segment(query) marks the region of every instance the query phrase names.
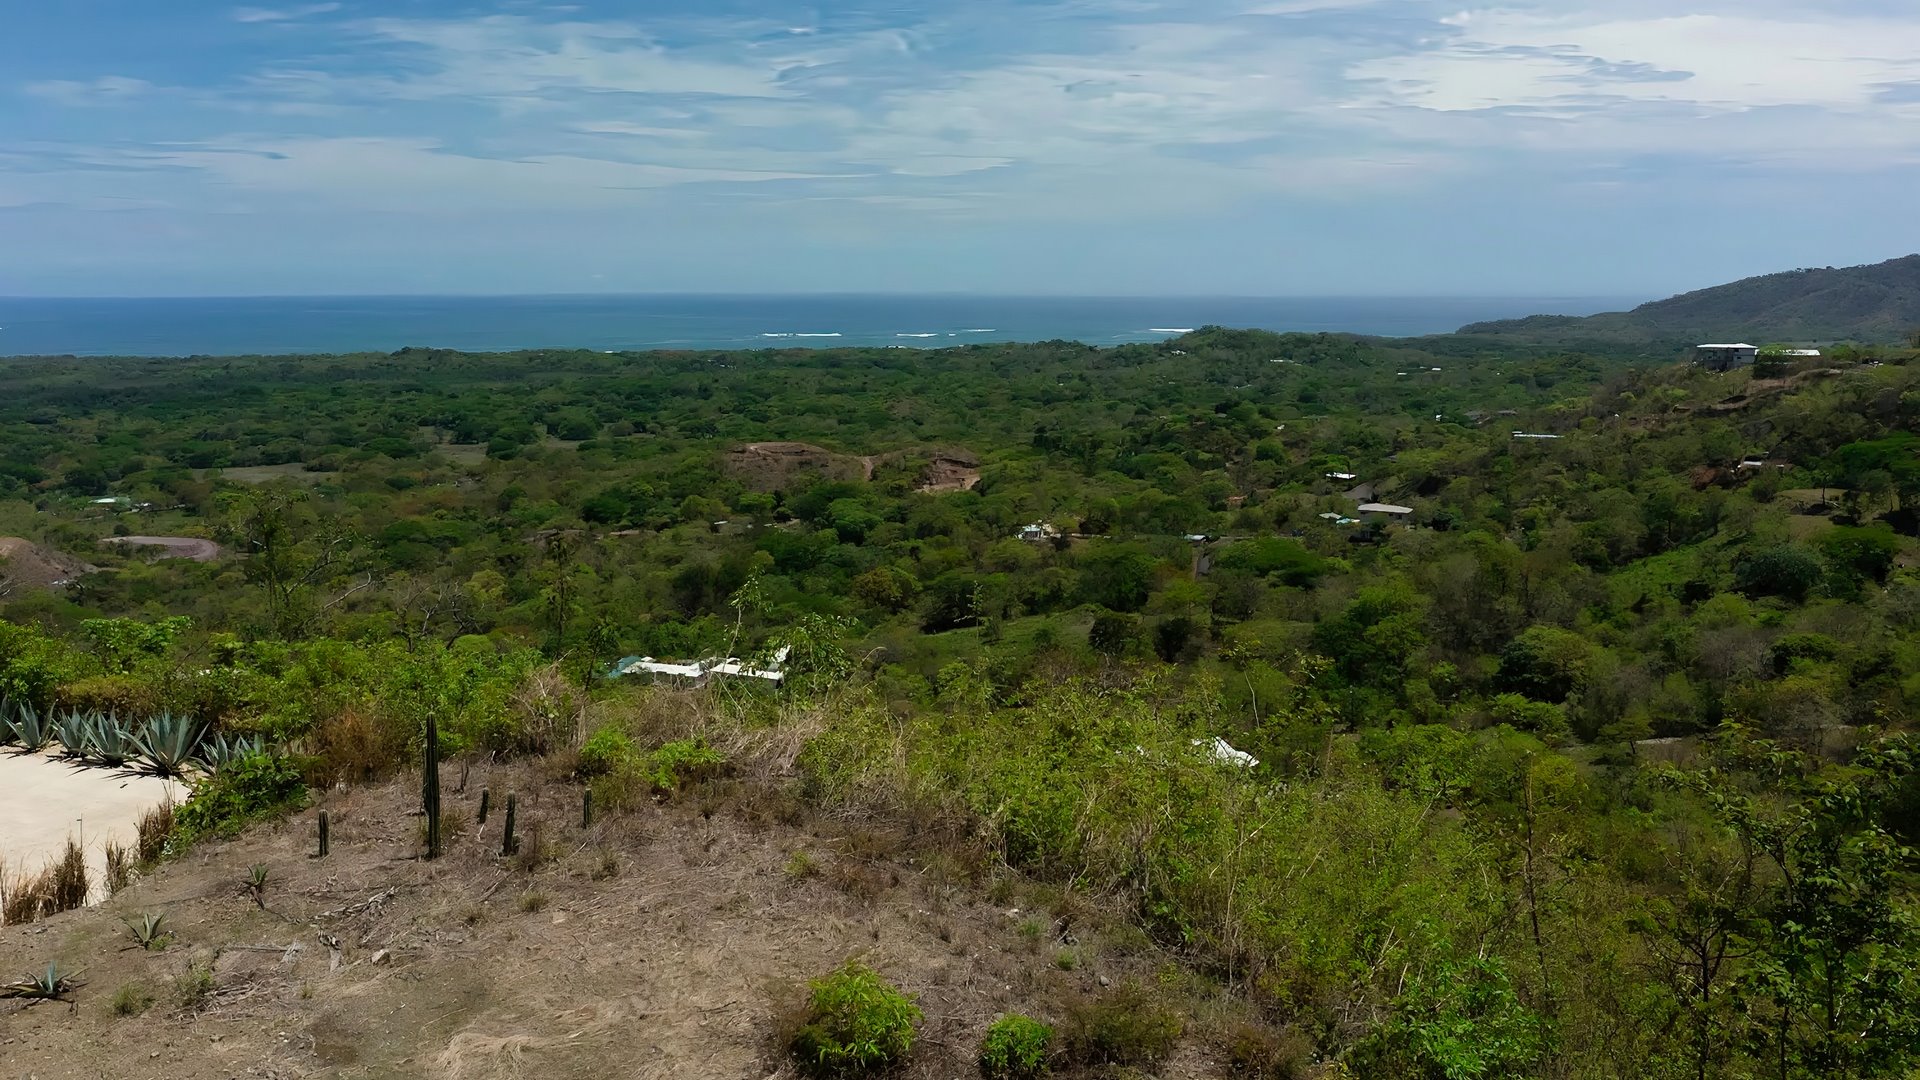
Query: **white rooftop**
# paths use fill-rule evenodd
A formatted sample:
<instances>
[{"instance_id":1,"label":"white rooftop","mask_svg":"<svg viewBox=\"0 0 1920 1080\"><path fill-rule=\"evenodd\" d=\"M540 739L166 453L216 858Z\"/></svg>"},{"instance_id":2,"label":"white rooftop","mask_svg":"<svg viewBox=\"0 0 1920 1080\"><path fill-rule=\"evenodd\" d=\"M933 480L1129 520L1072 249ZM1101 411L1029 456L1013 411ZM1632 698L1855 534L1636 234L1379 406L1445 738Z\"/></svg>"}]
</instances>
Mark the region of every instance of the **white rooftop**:
<instances>
[{"instance_id":1,"label":"white rooftop","mask_svg":"<svg viewBox=\"0 0 1920 1080\"><path fill-rule=\"evenodd\" d=\"M1741 343L1727 344L1703 344L1696 347L1700 349L1733 350L1757 350L1758 347L1750 344Z\"/></svg>"},{"instance_id":2,"label":"white rooftop","mask_svg":"<svg viewBox=\"0 0 1920 1080\"><path fill-rule=\"evenodd\" d=\"M1408 515L1414 512L1411 508L1391 504L1377 503L1364 503L1357 508L1357 512L1364 513L1380 513L1394 515Z\"/></svg>"}]
</instances>

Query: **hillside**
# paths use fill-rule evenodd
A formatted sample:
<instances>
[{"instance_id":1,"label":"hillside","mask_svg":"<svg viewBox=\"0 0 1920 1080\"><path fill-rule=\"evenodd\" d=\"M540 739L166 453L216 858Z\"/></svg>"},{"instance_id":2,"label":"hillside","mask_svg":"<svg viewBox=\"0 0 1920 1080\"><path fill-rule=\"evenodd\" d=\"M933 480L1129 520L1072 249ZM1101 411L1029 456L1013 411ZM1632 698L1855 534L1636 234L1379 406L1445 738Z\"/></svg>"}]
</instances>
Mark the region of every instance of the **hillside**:
<instances>
[{"instance_id":1,"label":"hillside","mask_svg":"<svg viewBox=\"0 0 1920 1080\"><path fill-rule=\"evenodd\" d=\"M1461 329L1462 334L1512 336L1564 342L1627 342L1692 344L1707 340L1899 342L1920 328L1920 258L1920 253L1872 265L1842 268L1802 269L1754 277L1645 304L1627 312L1604 313L1589 317L1539 316L1473 324Z\"/></svg>"},{"instance_id":2,"label":"hillside","mask_svg":"<svg viewBox=\"0 0 1920 1080\"><path fill-rule=\"evenodd\" d=\"M572 352L9 362L0 383L0 533L92 558L103 572L0 600L1 751L195 775L191 800L144 834L150 867L106 906L0 930L0 981L58 964L85 981L64 1006L0 1001L0 1061L40 1076L793 1076L791 989L855 956L917 998L924 1016L897 1077L971 1076L995 1013L1022 1013L1057 1077L1565 1080L1730 1076L1912 1078L1920 1062L1920 775L1920 348L1848 347L1781 379L1645 360L1646 345L1577 352L1491 335L1416 343L1206 328L1161 344L1100 349L1071 343L713 354ZM35 920L76 891L5 851L0 911ZM136 521L144 534L218 541L220 559L152 559L97 543ZM445 858L422 863L422 748L440 752ZM148 953L119 919L164 912L176 944ZM1689 952L1706 932L1726 959L1702 984ZM505 795L516 792L523 856L504 855ZM622 656L689 665L610 677ZM323 808L334 832L328 858L307 859ZM102 498L154 504L135 519L101 512ZM264 910L239 893L262 866Z\"/></svg>"}]
</instances>

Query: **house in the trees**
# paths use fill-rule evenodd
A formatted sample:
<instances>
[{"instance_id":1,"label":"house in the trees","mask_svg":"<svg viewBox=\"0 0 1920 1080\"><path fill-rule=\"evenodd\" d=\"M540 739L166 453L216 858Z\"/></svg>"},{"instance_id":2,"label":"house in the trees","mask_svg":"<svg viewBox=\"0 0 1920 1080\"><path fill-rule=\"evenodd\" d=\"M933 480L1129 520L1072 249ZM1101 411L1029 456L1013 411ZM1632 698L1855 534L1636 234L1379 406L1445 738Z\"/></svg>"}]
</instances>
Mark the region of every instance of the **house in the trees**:
<instances>
[{"instance_id":1,"label":"house in the trees","mask_svg":"<svg viewBox=\"0 0 1920 1080\"><path fill-rule=\"evenodd\" d=\"M1697 346L1693 363L1712 371L1723 372L1752 365L1755 361L1759 351L1758 347L1750 344L1739 343L1735 344L1704 344Z\"/></svg>"}]
</instances>

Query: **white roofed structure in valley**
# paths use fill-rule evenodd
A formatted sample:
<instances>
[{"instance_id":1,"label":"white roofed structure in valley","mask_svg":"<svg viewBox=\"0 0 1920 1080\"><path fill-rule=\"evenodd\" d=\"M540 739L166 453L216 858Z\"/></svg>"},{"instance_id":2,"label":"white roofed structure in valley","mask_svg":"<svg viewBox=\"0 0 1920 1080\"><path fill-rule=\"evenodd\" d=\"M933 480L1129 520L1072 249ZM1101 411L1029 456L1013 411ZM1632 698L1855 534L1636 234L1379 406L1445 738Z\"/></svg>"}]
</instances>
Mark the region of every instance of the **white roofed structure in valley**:
<instances>
[{"instance_id":1,"label":"white roofed structure in valley","mask_svg":"<svg viewBox=\"0 0 1920 1080\"><path fill-rule=\"evenodd\" d=\"M1712 370L1722 372L1753 364L1760 349L1756 346L1744 343L1712 343L1696 346L1693 364Z\"/></svg>"},{"instance_id":2,"label":"white roofed structure in valley","mask_svg":"<svg viewBox=\"0 0 1920 1080\"><path fill-rule=\"evenodd\" d=\"M1393 517L1405 517L1415 513L1412 508L1391 504L1372 502L1359 505L1356 512L1363 514L1378 514Z\"/></svg>"},{"instance_id":3,"label":"white roofed structure in valley","mask_svg":"<svg viewBox=\"0 0 1920 1080\"><path fill-rule=\"evenodd\" d=\"M770 663L762 667L734 657L705 659L687 663L662 662L650 657L626 657L615 663L607 674L614 678L630 675L643 674L681 681L693 685L702 685L714 676L745 677L780 684L785 680L784 664L791 652L790 647L783 646L774 654Z\"/></svg>"}]
</instances>

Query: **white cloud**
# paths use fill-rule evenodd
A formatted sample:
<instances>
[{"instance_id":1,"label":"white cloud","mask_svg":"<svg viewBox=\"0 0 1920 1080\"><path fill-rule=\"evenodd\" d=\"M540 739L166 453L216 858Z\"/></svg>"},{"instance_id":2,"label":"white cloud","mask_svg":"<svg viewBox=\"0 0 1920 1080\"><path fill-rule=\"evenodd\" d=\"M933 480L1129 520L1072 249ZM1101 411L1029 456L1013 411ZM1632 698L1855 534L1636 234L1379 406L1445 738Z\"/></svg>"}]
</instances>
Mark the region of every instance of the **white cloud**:
<instances>
[{"instance_id":1,"label":"white cloud","mask_svg":"<svg viewBox=\"0 0 1920 1080\"><path fill-rule=\"evenodd\" d=\"M142 79L114 76L105 76L85 81L52 80L30 83L24 89L29 95L70 107L97 107L119 105L147 95L156 89L155 85Z\"/></svg>"},{"instance_id":2,"label":"white cloud","mask_svg":"<svg viewBox=\"0 0 1920 1080\"><path fill-rule=\"evenodd\" d=\"M337 81L341 88L357 87L383 97L497 99L588 93L674 94L780 98L788 93L778 82L781 72L804 64L800 60L730 58L735 49L718 49L716 59L661 46L639 28L627 24L582 22L542 23L523 16L499 15L460 21L383 18L364 23L360 28L373 42L412 48L423 70L421 74Z\"/></svg>"},{"instance_id":3,"label":"white cloud","mask_svg":"<svg viewBox=\"0 0 1920 1080\"><path fill-rule=\"evenodd\" d=\"M230 13L234 21L245 23L263 23L295 21L341 10L342 4L335 2L304 5L288 8L237 7Z\"/></svg>"},{"instance_id":4,"label":"white cloud","mask_svg":"<svg viewBox=\"0 0 1920 1080\"><path fill-rule=\"evenodd\" d=\"M1912 20L1767 18L1738 15L1689 14L1621 19L1596 15L1550 16L1498 9L1464 12L1446 19L1447 35L1414 52L1362 61L1349 68L1351 78L1379 84L1379 101L1446 111L1504 108L1594 107L1620 101L1683 103L1714 111L1793 105L1846 109L1870 106L1881 84L1920 79L1920 23Z\"/></svg>"},{"instance_id":5,"label":"white cloud","mask_svg":"<svg viewBox=\"0 0 1920 1080\"><path fill-rule=\"evenodd\" d=\"M101 104L155 93L284 119L282 136L220 137L180 132L174 145L96 155L105 180L73 190L134 196L160 172L167 196L188 203L245 193L247 200L430 212L509 207L567 210L624 204L662 189L692 186L766 204L817 199L903 214L968 208L987 217L1178 215L1279 197L1329 199L1415 189L1478 167L1590 173L1639 154L1752 162L1757 166L1875 168L1920 157L1920 101L1900 106L1880 96L1885 84L1920 81L1920 23L1796 14L1786 0L1694 0L1681 15L1659 0L1611 0L1604 13L1570 11L1572 0L1506 0L1507 8L1440 9L1441 0L1226 0L1118 5L1112 0L1066 0L1029 34L1004 33L1008 11L983 3L922 22L845 31L784 23L593 21L551 13L440 19L388 17L332 24L352 51L288 57L218 91L154 87L133 78L35 84L30 93L67 104ZM1352 37L1356 8L1388 8L1390 31ZM334 5L242 10L290 18Z\"/></svg>"},{"instance_id":6,"label":"white cloud","mask_svg":"<svg viewBox=\"0 0 1920 1080\"><path fill-rule=\"evenodd\" d=\"M691 184L759 183L827 179L815 173L743 168L696 168L553 154L504 159L452 152L435 140L423 138L314 138L282 139L242 137L223 140L132 149L112 147L64 148L66 165L41 172L30 193L32 201L60 201L75 176L91 174L94 179L79 188L91 199L122 191L175 194L190 198L195 186L233 198L289 197L356 210L416 213L437 213L538 208L576 210L637 204L647 192Z\"/></svg>"}]
</instances>

